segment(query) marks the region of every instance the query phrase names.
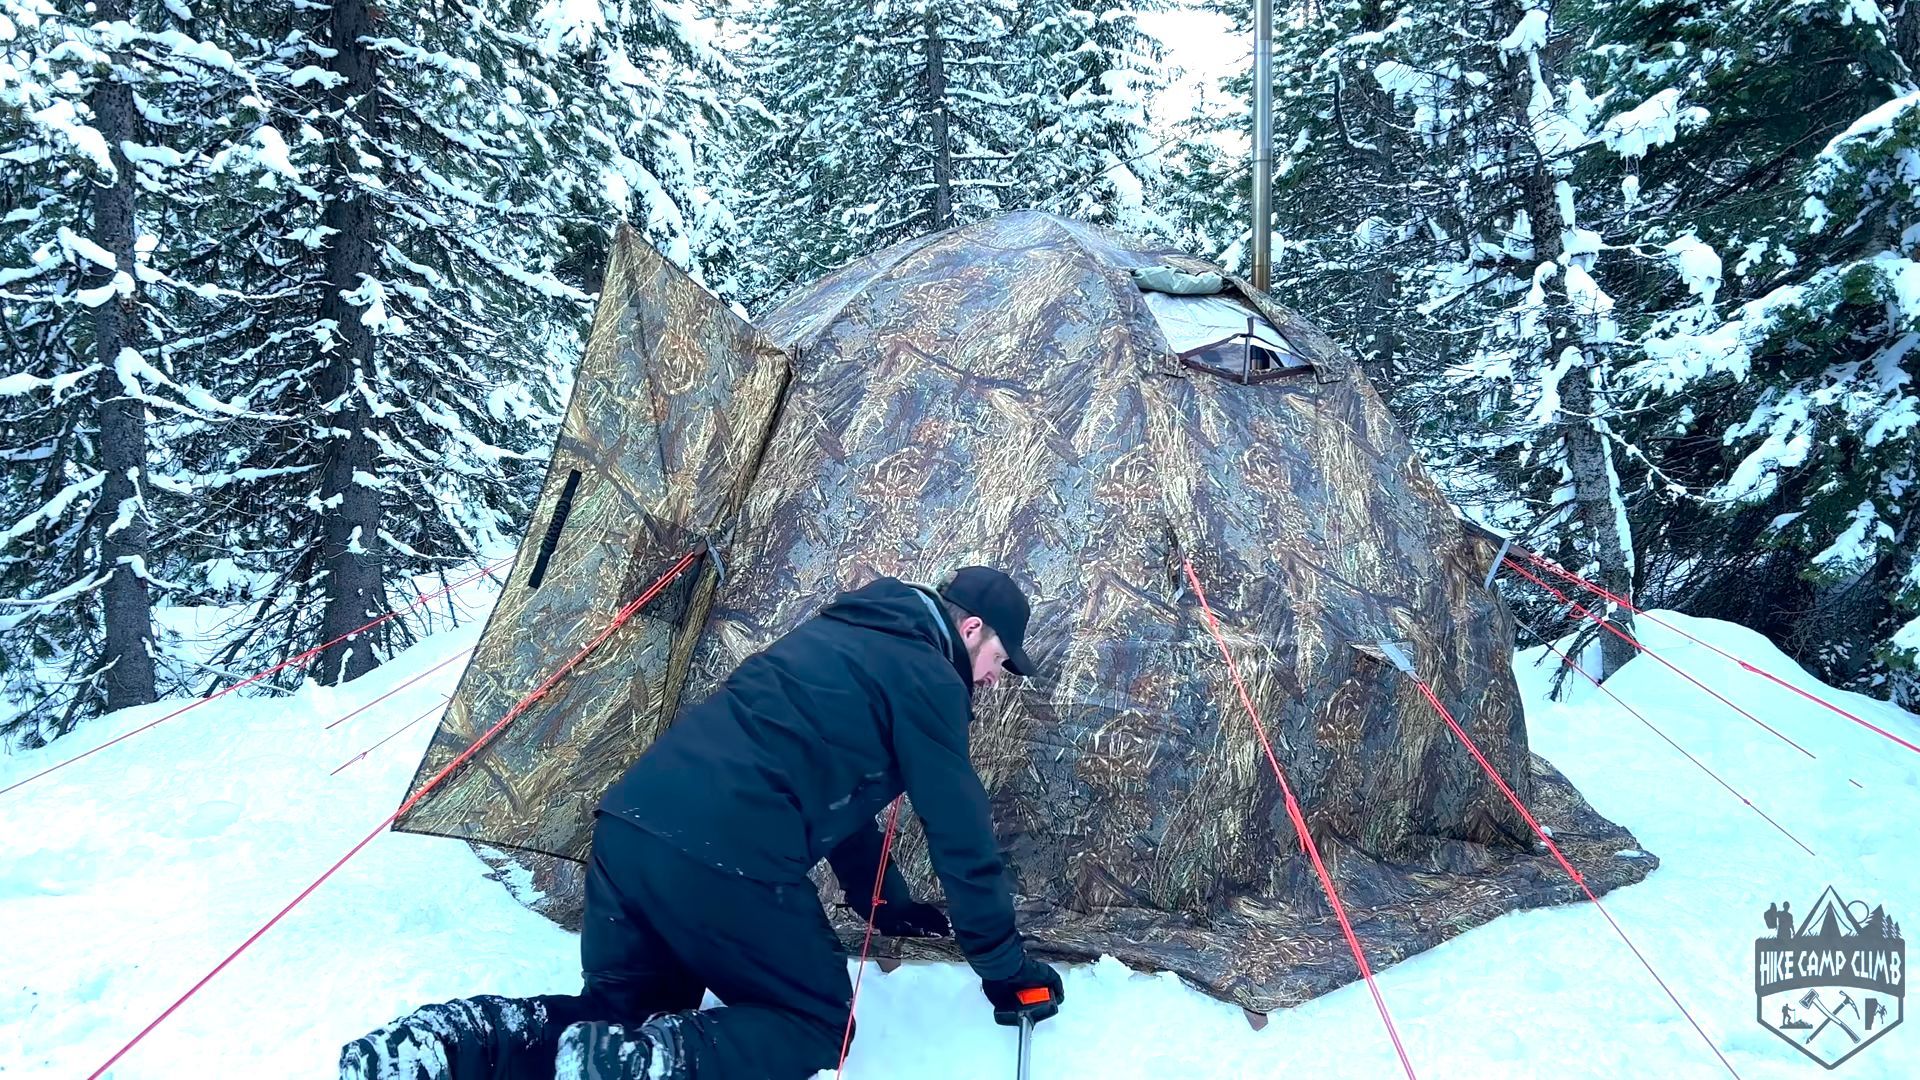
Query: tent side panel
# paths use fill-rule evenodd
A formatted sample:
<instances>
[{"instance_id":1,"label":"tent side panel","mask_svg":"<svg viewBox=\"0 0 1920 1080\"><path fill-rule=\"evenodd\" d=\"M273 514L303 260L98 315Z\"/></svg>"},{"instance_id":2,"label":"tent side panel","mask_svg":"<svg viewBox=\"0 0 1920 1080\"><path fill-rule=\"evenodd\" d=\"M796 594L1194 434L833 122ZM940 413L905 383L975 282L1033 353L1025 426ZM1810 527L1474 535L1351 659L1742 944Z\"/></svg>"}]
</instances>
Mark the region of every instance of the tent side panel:
<instances>
[{"instance_id":1,"label":"tent side panel","mask_svg":"<svg viewBox=\"0 0 1920 1080\"><path fill-rule=\"evenodd\" d=\"M415 791L605 628L616 614L685 552L730 524L753 477L788 376L788 356L623 227L546 481L514 569L414 781ZM397 827L580 858L586 851L593 807L604 790L669 721L692 641L711 601L714 571L709 567L677 583L600 646L457 773L412 809Z\"/></svg>"},{"instance_id":2,"label":"tent side panel","mask_svg":"<svg viewBox=\"0 0 1920 1080\"><path fill-rule=\"evenodd\" d=\"M1513 814L1404 676L1351 647L1386 637L1410 643L1418 667L1518 791L1528 788L1527 747L1515 705L1517 693L1500 644L1511 634L1496 596L1482 588L1471 549L1444 495L1422 468L1376 396L1350 368L1332 382L1301 380L1247 388L1209 377L1146 380L1155 459L1177 544L1192 559L1316 837L1332 836L1374 859L1431 864L1462 856L1461 842L1510 843ZM1290 895L1302 871L1290 827L1271 829L1269 895ZM1243 711L1216 648L1202 665L1214 705L1244 723Z\"/></svg>"}]
</instances>

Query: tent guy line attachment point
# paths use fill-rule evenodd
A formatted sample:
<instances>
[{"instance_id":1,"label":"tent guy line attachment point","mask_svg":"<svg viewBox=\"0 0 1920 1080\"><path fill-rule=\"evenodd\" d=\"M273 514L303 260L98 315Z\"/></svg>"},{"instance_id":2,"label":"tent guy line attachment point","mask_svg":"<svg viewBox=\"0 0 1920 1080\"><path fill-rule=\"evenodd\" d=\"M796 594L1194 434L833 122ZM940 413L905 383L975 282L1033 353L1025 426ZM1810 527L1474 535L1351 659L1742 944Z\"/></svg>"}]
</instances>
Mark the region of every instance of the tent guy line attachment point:
<instances>
[{"instance_id":1,"label":"tent guy line attachment point","mask_svg":"<svg viewBox=\"0 0 1920 1080\"><path fill-rule=\"evenodd\" d=\"M1487 573L1482 587L1491 590L1500 568L1505 560L1512 545L1512 537L1503 537L1498 551Z\"/></svg>"},{"instance_id":2,"label":"tent guy line attachment point","mask_svg":"<svg viewBox=\"0 0 1920 1080\"><path fill-rule=\"evenodd\" d=\"M1414 668L1406 650L1411 650L1411 643L1398 643L1382 636L1377 643L1379 648L1388 660L1402 673L1410 676L1414 676Z\"/></svg>"}]
</instances>

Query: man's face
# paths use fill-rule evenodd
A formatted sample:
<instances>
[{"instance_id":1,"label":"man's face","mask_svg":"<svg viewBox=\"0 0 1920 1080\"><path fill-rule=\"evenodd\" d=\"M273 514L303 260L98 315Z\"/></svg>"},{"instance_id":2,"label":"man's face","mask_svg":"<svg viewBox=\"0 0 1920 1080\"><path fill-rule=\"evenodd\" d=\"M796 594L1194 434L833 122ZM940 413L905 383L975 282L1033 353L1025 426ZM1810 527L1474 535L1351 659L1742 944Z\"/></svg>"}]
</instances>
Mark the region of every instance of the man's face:
<instances>
[{"instance_id":1,"label":"man's face","mask_svg":"<svg viewBox=\"0 0 1920 1080\"><path fill-rule=\"evenodd\" d=\"M1008 657L1007 651L995 632L988 628L979 617L968 617L961 625L961 634L972 662L973 685L977 688L992 687L1006 674L1004 664Z\"/></svg>"}]
</instances>

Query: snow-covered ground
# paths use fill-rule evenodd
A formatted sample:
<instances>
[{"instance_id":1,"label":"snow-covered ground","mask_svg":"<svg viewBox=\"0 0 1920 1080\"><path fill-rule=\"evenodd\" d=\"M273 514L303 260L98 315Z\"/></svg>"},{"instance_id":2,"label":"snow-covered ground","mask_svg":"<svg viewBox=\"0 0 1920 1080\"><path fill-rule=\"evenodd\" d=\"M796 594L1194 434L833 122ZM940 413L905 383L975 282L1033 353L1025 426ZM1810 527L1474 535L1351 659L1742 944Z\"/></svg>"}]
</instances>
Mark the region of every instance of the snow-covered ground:
<instances>
[{"instance_id":1,"label":"snow-covered ground","mask_svg":"<svg viewBox=\"0 0 1920 1080\"><path fill-rule=\"evenodd\" d=\"M308 686L291 700L221 699L3 796L0 813L0 1075L85 1077L395 808L434 727L431 715L334 776L335 767L439 704L458 680L458 660L330 731L324 726L474 644L479 625L440 632L357 684L337 691ZM1920 757L1655 626L1642 625L1648 643L1819 756L1812 761L1644 657L1608 685L1819 852L1811 859L1589 684L1559 705L1544 699L1548 670L1517 656L1534 746L1560 767L1604 814L1629 826L1664 862L1649 881L1611 895L1607 906L1749 1080L1823 1075L1819 1067L1755 1023L1752 956L1767 905L1785 899L1804 912L1828 884L1920 927ZM574 938L519 905L462 842L385 833L147 1037L109 1073L117 1077L330 1077L339 1044L415 1006L479 991L518 994L572 990L578 981ZM1599 916L1585 905L1508 916L1379 974L1380 984L1419 1077L1713 1077L1727 1074ZM1250 1029L1242 1014L1162 976L1136 975L1111 961L1068 970L1066 1008L1035 1036L1035 1078L1398 1077L1400 1069L1364 985L1350 986ZM996 1026L964 967L910 964L891 974L867 972L850 1078L983 1078L1013 1074L1014 1036ZM1822 689L1753 632L1661 613L1694 634L1811 688L1917 743L1920 720L1878 702ZM178 706L164 703L107 717L50 748L0 758L0 788ZM1920 1025L1904 1026L1840 1068L1851 1080L1915 1076Z\"/></svg>"}]
</instances>

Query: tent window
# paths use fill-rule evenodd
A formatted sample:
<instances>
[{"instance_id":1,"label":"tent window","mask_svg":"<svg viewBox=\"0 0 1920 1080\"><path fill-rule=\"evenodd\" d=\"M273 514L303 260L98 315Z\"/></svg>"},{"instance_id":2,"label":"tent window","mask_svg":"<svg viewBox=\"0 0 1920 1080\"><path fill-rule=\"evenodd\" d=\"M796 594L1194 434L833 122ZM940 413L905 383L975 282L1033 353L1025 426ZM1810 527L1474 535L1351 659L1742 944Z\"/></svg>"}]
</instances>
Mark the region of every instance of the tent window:
<instances>
[{"instance_id":1,"label":"tent window","mask_svg":"<svg viewBox=\"0 0 1920 1080\"><path fill-rule=\"evenodd\" d=\"M1243 382L1260 381L1262 376L1271 377L1304 369L1298 365L1290 365L1286 356L1277 353L1248 335L1199 348L1179 356L1185 365L1198 370Z\"/></svg>"},{"instance_id":2,"label":"tent window","mask_svg":"<svg viewBox=\"0 0 1920 1080\"><path fill-rule=\"evenodd\" d=\"M1183 296L1154 292L1142 293L1170 347L1185 366L1237 382L1254 383L1286 377L1311 370L1311 365L1301 357L1271 323L1249 308L1225 296Z\"/></svg>"}]
</instances>

